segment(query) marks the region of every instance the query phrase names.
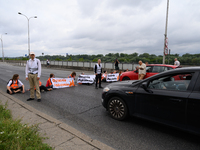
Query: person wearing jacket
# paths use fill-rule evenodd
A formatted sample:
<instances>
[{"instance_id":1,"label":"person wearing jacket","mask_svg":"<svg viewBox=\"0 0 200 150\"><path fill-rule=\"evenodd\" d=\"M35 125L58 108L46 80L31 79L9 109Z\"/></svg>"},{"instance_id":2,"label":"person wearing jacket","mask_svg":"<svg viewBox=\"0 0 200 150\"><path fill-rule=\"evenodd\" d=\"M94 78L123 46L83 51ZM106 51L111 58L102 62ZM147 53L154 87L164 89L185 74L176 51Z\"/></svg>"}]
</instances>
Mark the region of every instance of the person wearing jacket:
<instances>
[{"instance_id":1,"label":"person wearing jacket","mask_svg":"<svg viewBox=\"0 0 200 150\"><path fill-rule=\"evenodd\" d=\"M69 78L74 78L75 81L76 72L73 71L68 77Z\"/></svg>"},{"instance_id":2,"label":"person wearing jacket","mask_svg":"<svg viewBox=\"0 0 200 150\"><path fill-rule=\"evenodd\" d=\"M54 74L50 74L50 76L48 80L47 79L46 87L50 89L50 88L54 88L53 87L52 83L51 78L55 78L55 75Z\"/></svg>"},{"instance_id":3,"label":"person wearing jacket","mask_svg":"<svg viewBox=\"0 0 200 150\"><path fill-rule=\"evenodd\" d=\"M9 94L13 94L18 93L22 91L22 93L26 93L25 92L24 84L19 80L19 75L18 74L14 74L12 79L10 79L7 85L7 93Z\"/></svg>"},{"instance_id":4,"label":"person wearing jacket","mask_svg":"<svg viewBox=\"0 0 200 150\"><path fill-rule=\"evenodd\" d=\"M95 88L98 89L97 85L99 82L99 88L103 88L101 85L101 78L102 70L101 59L98 59L98 63L95 65L94 70L96 77L96 84Z\"/></svg>"}]
</instances>

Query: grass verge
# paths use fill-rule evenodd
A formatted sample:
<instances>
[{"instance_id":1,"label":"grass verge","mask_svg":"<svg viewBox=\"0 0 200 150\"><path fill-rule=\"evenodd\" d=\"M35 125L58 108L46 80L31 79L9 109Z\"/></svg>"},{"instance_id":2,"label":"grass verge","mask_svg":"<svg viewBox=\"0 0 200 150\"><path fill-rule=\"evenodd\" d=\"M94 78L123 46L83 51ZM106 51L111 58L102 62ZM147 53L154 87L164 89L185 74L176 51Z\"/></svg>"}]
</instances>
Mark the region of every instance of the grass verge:
<instances>
[{"instance_id":1,"label":"grass verge","mask_svg":"<svg viewBox=\"0 0 200 150\"><path fill-rule=\"evenodd\" d=\"M37 125L29 126L26 125L21 123L20 120L13 120L9 109L7 109L7 105L1 105L0 103L0 150L45 150L50 150L54 149L49 146L49 145L42 143L42 140L46 138L40 136L38 132L38 127Z\"/></svg>"}]
</instances>

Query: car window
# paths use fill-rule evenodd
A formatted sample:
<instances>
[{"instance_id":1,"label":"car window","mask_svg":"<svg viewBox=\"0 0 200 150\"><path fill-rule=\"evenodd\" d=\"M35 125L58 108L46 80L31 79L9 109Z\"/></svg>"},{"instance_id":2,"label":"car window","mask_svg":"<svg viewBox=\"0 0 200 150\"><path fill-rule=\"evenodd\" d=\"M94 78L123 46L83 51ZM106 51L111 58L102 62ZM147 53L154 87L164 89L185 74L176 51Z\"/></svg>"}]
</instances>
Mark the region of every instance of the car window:
<instances>
[{"instance_id":1,"label":"car window","mask_svg":"<svg viewBox=\"0 0 200 150\"><path fill-rule=\"evenodd\" d=\"M152 68L154 67L151 66L147 66L146 68L146 72L152 72Z\"/></svg>"},{"instance_id":2,"label":"car window","mask_svg":"<svg viewBox=\"0 0 200 150\"><path fill-rule=\"evenodd\" d=\"M164 71L164 66L154 66L152 72L155 73L159 73Z\"/></svg>"},{"instance_id":3,"label":"car window","mask_svg":"<svg viewBox=\"0 0 200 150\"><path fill-rule=\"evenodd\" d=\"M168 71L168 67L164 67L164 71Z\"/></svg>"},{"instance_id":4,"label":"car window","mask_svg":"<svg viewBox=\"0 0 200 150\"><path fill-rule=\"evenodd\" d=\"M172 70L174 68L170 67L168 67L167 66L168 70Z\"/></svg>"},{"instance_id":5,"label":"car window","mask_svg":"<svg viewBox=\"0 0 200 150\"><path fill-rule=\"evenodd\" d=\"M150 81L149 86L148 84L148 88L152 89L169 90L186 91L187 91L189 85L192 78L193 73L188 73L190 74L178 74L171 76L167 76L155 79L155 80Z\"/></svg>"}]
</instances>

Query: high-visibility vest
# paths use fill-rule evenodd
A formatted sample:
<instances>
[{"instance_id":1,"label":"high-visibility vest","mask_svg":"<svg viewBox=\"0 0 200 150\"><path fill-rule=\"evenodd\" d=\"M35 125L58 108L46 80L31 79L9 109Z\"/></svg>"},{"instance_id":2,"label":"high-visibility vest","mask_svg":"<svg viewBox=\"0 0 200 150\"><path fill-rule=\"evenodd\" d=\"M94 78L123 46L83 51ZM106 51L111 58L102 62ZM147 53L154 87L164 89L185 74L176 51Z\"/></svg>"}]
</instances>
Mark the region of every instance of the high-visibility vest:
<instances>
[{"instance_id":1,"label":"high-visibility vest","mask_svg":"<svg viewBox=\"0 0 200 150\"><path fill-rule=\"evenodd\" d=\"M12 82L10 86L10 88L15 89L19 88L18 84L18 80L16 80L15 84L13 80L12 81Z\"/></svg>"},{"instance_id":2,"label":"high-visibility vest","mask_svg":"<svg viewBox=\"0 0 200 150\"><path fill-rule=\"evenodd\" d=\"M107 76L108 75L104 73L102 76L102 79L106 78Z\"/></svg>"},{"instance_id":3,"label":"high-visibility vest","mask_svg":"<svg viewBox=\"0 0 200 150\"><path fill-rule=\"evenodd\" d=\"M68 77L68 78L72 78L71 73Z\"/></svg>"},{"instance_id":4,"label":"high-visibility vest","mask_svg":"<svg viewBox=\"0 0 200 150\"><path fill-rule=\"evenodd\" d=\"M49 86L53 85L52 84L51 78L48 79Z\"/></svg>"},{"instance_id":5,"label":"high-visibility vest","mask_svg":"<svg viewBox=\"0 0 200 150\"><path fill-rule=\"evenodd\" d=\"M99 65L98 63L96 64L97 68L96 73L99 74L101 74L102 65L101 64Z\"/></svg>"}]
</instances>

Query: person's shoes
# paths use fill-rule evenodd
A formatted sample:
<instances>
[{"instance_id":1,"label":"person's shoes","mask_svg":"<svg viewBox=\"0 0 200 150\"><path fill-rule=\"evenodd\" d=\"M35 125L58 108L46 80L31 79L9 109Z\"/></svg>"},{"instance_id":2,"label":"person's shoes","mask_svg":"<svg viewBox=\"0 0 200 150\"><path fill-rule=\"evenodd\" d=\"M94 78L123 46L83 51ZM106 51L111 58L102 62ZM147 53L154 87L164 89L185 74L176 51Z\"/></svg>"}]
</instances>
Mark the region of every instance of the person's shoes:
<instances>
[{"instance_id":1,"label":"person's shoes","mask_svg":"<svg viewBox=\"0 0 200 150\"><path fill-rule=\"evenodd\" d=\"M31 98L27 99L27 101L35 100L33 99L35 98Z\"/></svg>"},{"instance_id":2,"label":"person's shoes","mask_svg":"<svg viewBox=\"0 0 200 150\"><path fill-rule=\"evenodd\" d=\"M98 87L95 87L95 89L98 89Z\"/></svg>"},{"instance_id":3,"label":"person's shoes","mask_svg":"<svg viewBox=\"0 0 200 150\"><path fill-rule=\"evenodd\" d=\"M41 102L41 99L37 99L37 102Z\"/></svg>"},{"instance_id":4,"label":"person's shoes","mask_svg":"<svg viewBox=\"0 0 200 150\"><path fill-rule=\"evenodd\" d=\"M48 91L52 91L52 88L49 88Z\"/></svg>"},{"instance_id":5,"label":"person's shoes","mask_svg":"<svg viewBox=\"0 0 200 150\"><path fill-rule=\"evenodd\" d=\"M104 88L102 86L98 88Z\"/></svg>"}]
</instances>

